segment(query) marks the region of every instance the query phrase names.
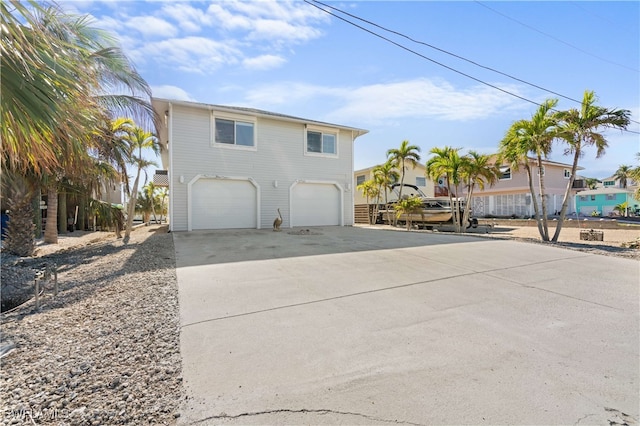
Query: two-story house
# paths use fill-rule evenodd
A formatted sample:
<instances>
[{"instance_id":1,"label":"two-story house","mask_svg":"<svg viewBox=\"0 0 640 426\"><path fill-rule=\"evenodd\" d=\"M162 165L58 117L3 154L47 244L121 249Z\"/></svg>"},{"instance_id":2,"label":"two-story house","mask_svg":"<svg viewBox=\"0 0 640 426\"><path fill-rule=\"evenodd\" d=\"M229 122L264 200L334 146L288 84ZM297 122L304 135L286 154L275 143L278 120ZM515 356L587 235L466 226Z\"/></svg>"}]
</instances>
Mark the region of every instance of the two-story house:
<instances>
[{"instance_id":1,"label":"two-story house","mask_svg":"<svg viewBox=\"0 0 640 426\"><path fill-rule=\"evenodd\" d=\"M409 165L405 167L405 174L404 183L417 186L426 196L433 196L437 192L439 196L443 186L434 185L432 181L425 176L425 165L417 163L415 168ZM354 192L354 204L359 205L366 204L366 198L361 191L356 188L367 180L373 179L373 171L376 166L366 168L358 170L354 172L354 181L356 189ZM387 192L387 197L392 200L395 196ZM384 204L384 194L381 194L380 199ZM374 203L374 200L369 200L369 203ZM397 179L399 183L400 178ZM397 170L398 174L401 173Z\"/></svg>"},{"instance_id":2,"label":"two-story house","mask_svg":"<svg viewBox=\"0 0 640 426\"><path fill-rule=\"evenodd\" d=\"M166 171L160 171L156 179L163 178L168 181L170 231L187 231L203 229L244 228L270 228L279 210L283 219L282 227L338 225L353 225L353 144L356 138L365 134L367 130L311 120L254 109L152 98L153 109L165 120L157 136L166 147L161 160Z\"/></svg>"},{"instance_id":3,"label":"two-story house","mask_svg":"<svg viewBox=\"0 0 640 426\"><path fill-rule=\"evenodd\" d=\"M521 167L517 170L512 169L509 165L502 165L498 182L493 186L485 186L484 190L474 189L473 200L473 214L478 217L497 216L535 216L534 208L532 203L527 174L525 168ZM543 161L543 168L539 170L536 159L530 157L529 162L533 175L534 190L539 202L539 182L538 173L542 172L544 176L545 191L548 215L552 215L560 211L567 185L571 175L571 165L547 160ZM585 179L576 178L571 191L567 214L575 212L575 195L580 191L587 189Z\"/></svg>"}]
</instances>

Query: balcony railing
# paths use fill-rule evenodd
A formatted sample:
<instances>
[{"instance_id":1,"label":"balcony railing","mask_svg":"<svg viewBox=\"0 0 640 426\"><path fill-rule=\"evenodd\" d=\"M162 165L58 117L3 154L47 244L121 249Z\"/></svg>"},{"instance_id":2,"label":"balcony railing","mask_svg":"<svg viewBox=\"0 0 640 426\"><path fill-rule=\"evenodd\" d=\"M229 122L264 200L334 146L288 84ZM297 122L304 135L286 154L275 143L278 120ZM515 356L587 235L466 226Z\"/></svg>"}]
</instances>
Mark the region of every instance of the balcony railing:
<instances>
[{"instance_id":1,"label":"balcony railing","mask_svg":"<svg viewBox=\"0 0 640 426\"><path fill-rule=\"evenodd\" d=\"M167 170L156 170L153 178L153 182L155 186L160 187L169 187L169 183L168 172Z\"/></svg>"}]
</instances>

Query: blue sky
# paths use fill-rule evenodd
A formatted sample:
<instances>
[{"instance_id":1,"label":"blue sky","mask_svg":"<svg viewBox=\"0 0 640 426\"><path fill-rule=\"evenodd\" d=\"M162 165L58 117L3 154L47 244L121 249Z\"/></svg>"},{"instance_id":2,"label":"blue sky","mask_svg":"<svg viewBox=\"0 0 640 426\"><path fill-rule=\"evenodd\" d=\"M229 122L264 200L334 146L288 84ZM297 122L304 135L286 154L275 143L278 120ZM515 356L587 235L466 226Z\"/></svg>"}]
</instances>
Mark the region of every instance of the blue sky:
<instances>
[{"instance_id":1,"label":"blue sky","mask_svg":"<svg viewBox=\"0 0 640 426\"><path fill-rule=\"evenodd\" d=\"M356 140L354 167L359 169L384 162L387 149L396 147L406 139L422 148L423 163L432 147L448 145L493 154L512 121L530 117L537 106L438 65L350 25L302 1L222 1L216 2L158 1L114 2L92 1L61 1L67 11L93 15L96 25L113 32L157 97L254 108L367 129L371 132ZM640 2L514 2L348 1L327 4L457 55L573 99L581 99L585 89L594 90L602 107L631 109L633 122L629 129L640 133ZM557 96L360 22L368 28L446 66L534 102ZM636 165L635 153L640 151L640 134L608 130L609 147L605 156L596 160L594 151L588 151L581 161L584 176L602 178L609 176L622 164ZM557 143L550 158L556 161L571 162ZM558 109L574 108L579 104L561 97Z\"/></svg>"}]
</instances>

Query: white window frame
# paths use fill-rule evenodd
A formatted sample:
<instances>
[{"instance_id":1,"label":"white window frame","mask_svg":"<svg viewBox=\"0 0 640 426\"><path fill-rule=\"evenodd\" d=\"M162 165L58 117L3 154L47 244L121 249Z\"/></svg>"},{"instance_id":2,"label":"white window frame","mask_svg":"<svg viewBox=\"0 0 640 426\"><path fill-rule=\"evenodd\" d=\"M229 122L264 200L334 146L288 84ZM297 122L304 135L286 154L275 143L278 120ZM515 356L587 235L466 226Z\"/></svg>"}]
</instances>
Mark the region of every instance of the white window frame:
<instances>
[{"instance_id":1,"label":"white window frame","mask_svg":"<svg viewBox=\"0 0 640 426\"><path fill-rule=\"evenodd\" d=\"M339 158L339 129L333 128L306 125L304 131L304 155L307 156L319 157L332 158ZM335 139L335 153L315 152L309 152L307 142L308 136L308 132L313 132L321 134L321 139L325 134L330 135L328 134L334 135Z\"/></svg>"},{"instance_id":2,"label":"white window frame","mask_svg":"<svg viewBox=\"0 0 640 426\"><path fill-rule=\"evenodd\" d=\"M499 180L502 181L511 180L512 178L512 168L508 166L502 166L504 167L500 167L500 175ZM510 177L503 177L503 176L508 170L509 176Z\"/></svg>"},{"instance_id":3,"label":"white window frame","mask_svg":"<svg viewBox=\"0 0 640 426\"><path fill-rule=\"evenodd\" d=\"M426 187L427 182L426 181L426 177L424 177L416 176L416 181L415 185L419 187ZM419 184L418 181L420 179L422 179L422 182L425 184Z\"/></svg>"},{"instance_id":4,"label":"white window frame","mask_svg":"<svg viewBox=\"0 0 640 426\"><path fill-rule=\"evenodd\" d=\"M367 180L367 176L366 174L356 175L356 186L357 186L363 183ZM358 182L361 178L362 180L362 182L358 183Z\"/></svg>"},{"instance_id":5,"label":"white window frame","mask_svg":"<svg viewBox=\"0 0 640 426\"><path fill-rule=\"evenodd\" d=\"M544 165L540 167L538 167L538 171L537 172L538 176L540 175L540 171L542 172L542 176L546 175L545 174L545 167Z\"/></svg>"},{"instance_id":6,"label":"white window frame","mask_svg":"<svg viewBox=\"0 0 640 426\"><path fill-rule=\"evenodd\" d=\"M212 110L210 126L211 126L211 139L210 143L212 147L219 148L252 151L257 151L257 120L255 117L251 117L222 113L222 114ZM251 124L253 127L253 146L236 145L234 138L234 144L219 143L215 141L216 135L216 119L231 121L233 121L235 127L237 122ZM234 136L235 134L235 129L234 130Z\"/></svg>"},{"instance_id":7,"label":"white window frame","mask_svg":"<svg viewBox=\"0 0 640 426\"><path fill-rule=\"evenodd\" d=\"M564 178L566 179L570 179L571 175L571 169L566 169L565 167L564 172Z\"/></svg>"}]
</instances>

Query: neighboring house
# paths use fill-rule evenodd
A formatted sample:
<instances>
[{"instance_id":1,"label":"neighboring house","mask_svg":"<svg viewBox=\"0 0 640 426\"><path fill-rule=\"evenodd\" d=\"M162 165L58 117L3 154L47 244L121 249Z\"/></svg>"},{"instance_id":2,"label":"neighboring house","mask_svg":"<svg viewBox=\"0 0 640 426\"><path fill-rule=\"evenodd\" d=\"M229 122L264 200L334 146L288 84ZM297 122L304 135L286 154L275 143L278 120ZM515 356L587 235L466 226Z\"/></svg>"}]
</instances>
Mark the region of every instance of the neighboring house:
<instances>
[{"instance_id":1,"label":"neighboring house","mask_svg":"<svg viewBox=\"0 0 640 426\"><path fill-rule=\"evenodd\" d=\"M119 205L123 205L125 200L126 196L123 190L124 184L122 183L118 183L104 184L104 182L101 186L100 200L109 203Z\"/></svg>"},{"instance_id":2,"label":"neighboring house","mask_svg":"<svg viewBox=\"0 0 640 426\"><path fill-rule=\"evenodd\" d=\"M418 187L423 192L428 196L434 196L434 184L432 181L425 177L425 165L417 164L415 168L408 166L406 166L404 183L414 185ZM354 183L355 187L354 196L354 205L366 204L366 198L361 191L357 189L357 186L368 180L373 179L373 170L375 166L362 169L354 172ZM390 200L396 197L388 192L388 197ZM384 194L381 194L380 201L384 204ZM373 204L375 200L369 200L369 204ZM400 176L397 181L400 182ZM403 194L407 193L403 190Z\"/></svg>"},{"instance_id":3,"label":"neighboring house","mask_svg":"<svg viewBox=\"0 0 640 426\"><path fill-rule=\"evenodd\" d=\"M602 188L620 188L624 189L621 183L620 179L618 179L614 176L612 176L602 180ZM626 189L630 189L635 187L639 184L632 179L628 178L626 184L627 184Z\"/></svg>"},{"instance_id":4,"label":"neighboring house","mask_svg":"<svg viewBox=\"0 0 640 426\"><path fill-rule=\"evenodd\" d=\"M614 207L626 202L629 214L636 214L640 208L640 201L634 198L633 191L613 187L615 188L600 188L593 190L581 191L576 198L576 209L581 215L586 216L596 215L605 216L620 214L620 212L615 212Z\"/></svg>"},{"instance_id":5,"label":"neighboring house","mask_svg":"<svg viewBox=\"0 0 640 426\"><path fill-rule=\"evenodd\" d=\"M171 231L188 231L202 229L243 228L271 228L279 208L283 218L283 227L338 225L353 225L353 144L356 138L369 132L362 129L327 123L253 109L153 98L152 103L157 114L165 119L165 125L160 130L159 140L166 148L162 155L162 162L167 174L158 173L153 181L168 177L169 195L169 221Z\"/></svg>"},{"instance_id":6,"label":"neighboring house","mask_svg":"<svg viewBox=\"0 0 640 426\"><path fill-rule=\"evenodd\" d=\"M522 166L516 171L507 165L502 165L500 169L501 173L499 180L493 187L487 185L483 191L476 187L473 194L473 214L478 217L493 216L531 216L535 215L530 193L526 169ZM563 199L571 172L571 165L545 160L543 164L545 191L547 198L547 211L550 216L561 211ZM587 189L585 179L577 178L574 182L568 207L567 214L575 212L574 198L577 192ZM536 159L530 158L530 165L533 175L534 190L539 198L539 181L537 176L539 172ZM579 166L578 171L583 169Z\"/></svg>"}]
</instances>

